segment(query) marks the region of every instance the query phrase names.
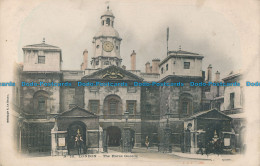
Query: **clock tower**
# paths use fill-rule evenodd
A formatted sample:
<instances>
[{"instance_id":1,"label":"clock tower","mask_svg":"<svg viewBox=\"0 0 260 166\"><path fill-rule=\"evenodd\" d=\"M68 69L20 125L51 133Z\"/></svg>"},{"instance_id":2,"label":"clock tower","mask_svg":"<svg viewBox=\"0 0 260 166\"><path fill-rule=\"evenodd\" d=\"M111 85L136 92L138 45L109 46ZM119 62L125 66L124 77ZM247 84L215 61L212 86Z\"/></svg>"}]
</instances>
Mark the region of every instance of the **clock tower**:
<instances>
[{"instance_id":1,"label":"clock tower","mask_svg":"<svg viewBox=\"0 0 260 166\"><path fill-rule=\"evenodd\" d=\"M101 26L99 30L93 38L94 55L91 62L93 68L96 69L103 68L107 67L111 65L119 66L120 68L122 60L120 54L120 44L122 39L120 38L119 34L114 28L114 20L115 18L108 5L106 12L102 15L101 16Z\"/></svg>"}]
</instances>

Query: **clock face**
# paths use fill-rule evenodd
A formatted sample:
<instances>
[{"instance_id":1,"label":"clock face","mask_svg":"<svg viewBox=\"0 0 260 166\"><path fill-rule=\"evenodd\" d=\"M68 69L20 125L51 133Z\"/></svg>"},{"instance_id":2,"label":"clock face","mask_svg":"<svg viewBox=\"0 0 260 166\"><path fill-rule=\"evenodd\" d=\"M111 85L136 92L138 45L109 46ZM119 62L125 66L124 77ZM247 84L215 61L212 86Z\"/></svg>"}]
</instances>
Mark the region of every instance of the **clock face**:
<instances>
[{"instance_id":1,"label":"clock face","mask_svg":"<svg viewBox=\"0 0 260 166\"><path fill-rule=\"evenodd\" d=\"M113 50L114 46L112 42L106 41L105 41L103 45L103 50L107 52L111 52Z\"/></svg>"}]
</instances>

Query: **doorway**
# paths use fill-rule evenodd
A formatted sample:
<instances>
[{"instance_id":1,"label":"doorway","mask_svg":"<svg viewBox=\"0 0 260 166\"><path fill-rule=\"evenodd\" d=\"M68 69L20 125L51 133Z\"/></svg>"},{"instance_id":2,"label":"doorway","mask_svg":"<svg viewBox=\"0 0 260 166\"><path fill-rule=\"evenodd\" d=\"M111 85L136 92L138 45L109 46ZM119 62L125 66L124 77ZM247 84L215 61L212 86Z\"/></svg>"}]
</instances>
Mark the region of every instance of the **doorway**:
<instances>
[{"instance_id":1,"label":"doorway","mask_svg":"<svg viewBox=\"0 0 260 166\"><path fill-rule=\"evenodd\" d=\"M107 138L108 146L111 147L115 147L120 146L121 135L121 131L118 127L114 126L111 126L107 128Z\"/></svg>"},{"instance_id":2,"label":"doorway","mask_svg":"<svg viewBox=\"0 0 260 166\"><path fill-rule=\"evenodd\" d=\"M67 145L69 154L71 155L75 155L78 154L78 150L76 145L75 138L78 135L76 134L80 134L82 138L83 142L82 143L82 152L80 153L86 153L86 126L83 122L77 121L79 122L73 122L73 123L69 125L68 130Z\"/></svg>"}]
</instances>

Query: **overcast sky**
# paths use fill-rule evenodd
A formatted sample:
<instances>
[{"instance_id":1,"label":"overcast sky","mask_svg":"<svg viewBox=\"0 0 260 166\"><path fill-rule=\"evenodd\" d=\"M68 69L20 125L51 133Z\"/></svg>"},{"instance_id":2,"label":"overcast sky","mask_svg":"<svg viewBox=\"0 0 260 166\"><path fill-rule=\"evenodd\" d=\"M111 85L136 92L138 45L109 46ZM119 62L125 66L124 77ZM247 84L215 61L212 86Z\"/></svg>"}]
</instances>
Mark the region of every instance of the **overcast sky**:
<instances>
[{"instance_id":1,"label":"overcast sky","mask_svg":"<svg viewBox=\"0 0 260 166\"><path fill-rule=\"evenodd\" d=\"M231 19L237 15L228 18L228 10L224 11L219 11L206 4L201 0L200 3L181 3L181 1L166 1L162 2L156 1L109 1L110 8L115 16L115 22L114 27L119 33L122 39L121 46L121 56L123 60L123 64L130 70L130 55L133 49L137 54L137 69L143 71L145 63L155 58L163 60L166 56L166 29L168 25L170 29L169 50L178 50L180 45L183 50L198 53L204 55L203 66L204 71L210 63L212 64L214 74L218 69L221 73L221 78L232 70L237 70L242 68L242 64L241 37L241 31L235 21ZM31 44L37 44L42 42L42 38L45 37L46 43L60 47L62 49L63 63L62 70L79 70L82 62L82 53L85 48L89 51L89 57L93 57L93 52L92 39L100 27L100 16L106 9L106 5L105 1L84 1L58 0L56 1L48 1L41 3L35 8L29 12L28 16L22 21L19 43L18 45L19 55L18 61L23 61L22 47Z\"/></svg>"}]
</instances>

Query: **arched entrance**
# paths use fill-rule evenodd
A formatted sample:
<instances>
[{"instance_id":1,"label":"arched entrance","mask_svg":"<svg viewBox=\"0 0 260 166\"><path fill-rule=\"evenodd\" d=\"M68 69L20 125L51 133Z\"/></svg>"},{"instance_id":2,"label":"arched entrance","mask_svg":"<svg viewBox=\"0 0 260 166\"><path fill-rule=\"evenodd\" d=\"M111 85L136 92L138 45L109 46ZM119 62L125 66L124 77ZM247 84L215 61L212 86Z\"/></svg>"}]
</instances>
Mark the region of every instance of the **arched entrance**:
<instances>
[{"instance_id":1,"label":"arched entrance","mask_svg":"<svg viewBox=\"0 0 260 166\"><path fill-rule=\"evenodd\" d=\"M120 146L121 135L121 131L118 127L114 126L111 126L107 128L107 142L109 147L113 147Z\"/></svg>"},{"instance_id":2,"label":"arched entrance","mask_svg":"<svg viewBox=\"0 0 260 166\"><path fill-rule=\"evenodd\" d=\"M80 136L81 135L83 141L82 146L82 153L86 153L86 126L83 122L77 121L72 123L71 123L68 128L68 135L67 139L68 143L67 142L68 150L69 154L71 155L75 154L74 155L78 154L78 150L76 145L75 138L79 132Z\"/></svg>"}]
</instances>

